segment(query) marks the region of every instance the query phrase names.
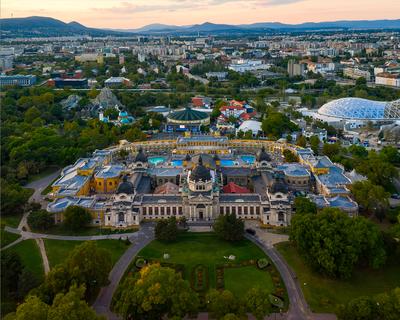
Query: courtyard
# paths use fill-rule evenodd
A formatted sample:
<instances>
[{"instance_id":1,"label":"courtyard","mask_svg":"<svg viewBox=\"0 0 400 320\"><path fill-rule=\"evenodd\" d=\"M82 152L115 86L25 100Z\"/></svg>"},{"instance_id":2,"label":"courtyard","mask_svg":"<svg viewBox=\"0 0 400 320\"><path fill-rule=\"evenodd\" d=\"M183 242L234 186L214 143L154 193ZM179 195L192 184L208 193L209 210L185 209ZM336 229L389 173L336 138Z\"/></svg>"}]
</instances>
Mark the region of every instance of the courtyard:
<instances>
[{"instance_id":1,"label":"courtyard","mask_svg":"<svg viewBox=\"0 0 400 320\"><path fill-rule=\"evenodd\" d=\"M155 240L139 252L138 259L143 258L149 262L158 262L162 265L169 266L176 269L185 279L190 281L192 288L200 294L204 294L211 288L231 290L239 299L243 297L249 289L256 287L263 288L271 294L277 295L287 301L284 286L278 272L260 248L247 239L234 243L221 240L213 233L197 233L187 232L179 235L177 241L170 243L166 243ZM266 259L269 265L262 269L257 267L258 259Z\"/></svg>"}]
</instances>

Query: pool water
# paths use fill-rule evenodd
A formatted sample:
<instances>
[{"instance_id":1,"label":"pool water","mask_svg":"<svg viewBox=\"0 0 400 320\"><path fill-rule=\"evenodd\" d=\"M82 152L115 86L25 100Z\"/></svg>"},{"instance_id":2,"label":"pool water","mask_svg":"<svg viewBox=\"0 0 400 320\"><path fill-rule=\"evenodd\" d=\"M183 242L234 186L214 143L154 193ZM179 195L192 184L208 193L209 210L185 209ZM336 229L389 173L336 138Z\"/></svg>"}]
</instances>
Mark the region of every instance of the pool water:
<instances>
[{"instance_id":1,"label":"pool water","mask_svg":"<svg viewBox=\"0 0 400 320\"><path fill-rule=\"evenodd\" d=\"M253 155L244 155L240 157L242 160L248 164L253 164L255 161L255 156Z\"/></svg>"},{"instance_id":2,"label":"pool water","mask_svg":"<svg viewBox=\"0 0 400 320\"><path fill-rule=\"evenodd\" d=\"M163 157L150 157L148 160L151 164L156 165L160 163L166 162L164 161L167 160Z\"/></svg>"},{"instance_id":3,"label":"pool water","mask_svg":"<svg viewBox=\"0 0 400 320\"><path fill-rule=\"evenodd\" d=\"M171 165L174 166L182 166L183 164L183 160L173 160L172 162L171 160Z\"/></svg>"},{"instance_id":4,"label":"pool water","mask_svg":"<svg viewBox=\"0 0 400 320\"><path fill-rule=\"evenodd\" d=\"M220 160L221 166L225 167L234 166L235 164L233 160L227 159L222 159Z\"/></svg>"}]
</instances>

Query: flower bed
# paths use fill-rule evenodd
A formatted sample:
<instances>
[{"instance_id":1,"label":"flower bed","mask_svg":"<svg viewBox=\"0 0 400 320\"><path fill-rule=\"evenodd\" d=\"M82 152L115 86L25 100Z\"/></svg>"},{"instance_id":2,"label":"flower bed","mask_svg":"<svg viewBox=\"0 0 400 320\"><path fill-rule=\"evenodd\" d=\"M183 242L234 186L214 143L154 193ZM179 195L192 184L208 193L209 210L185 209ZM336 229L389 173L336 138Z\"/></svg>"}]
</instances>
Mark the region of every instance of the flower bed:
<instances>
[{"instance_id":1,"label":"flower bed","mask_svg":"<svg viewBox=\"0 0 400 320\"><path fill-rule=\"evenodd\" d=\"M206 266L199 264L193 268L191 275L191 285L193 289L197 292L204 292L208 290L209 286L209 280L208 269Z\"/></svg>"}]
</instances>

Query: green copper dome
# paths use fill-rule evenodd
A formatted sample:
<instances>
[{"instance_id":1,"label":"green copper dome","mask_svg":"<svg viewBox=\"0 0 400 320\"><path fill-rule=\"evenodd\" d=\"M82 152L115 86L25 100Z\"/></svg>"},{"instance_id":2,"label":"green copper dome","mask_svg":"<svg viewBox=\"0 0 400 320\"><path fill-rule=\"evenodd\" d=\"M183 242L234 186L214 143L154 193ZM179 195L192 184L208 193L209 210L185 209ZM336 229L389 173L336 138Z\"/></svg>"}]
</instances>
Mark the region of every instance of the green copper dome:
<instances>
[{"instance_id":1,"label":"green copper dome","mask_svg":"<svg viewBox=\"0 0 400 320\"><path fill-rule=\"evenodd\" d=\"M187 107L183 110L177 111L172 113L167 117L170 119L176 121L201 121L206 119L210 117L207 113L191 109L192 108Z\"/></svg>"}]
</instances>

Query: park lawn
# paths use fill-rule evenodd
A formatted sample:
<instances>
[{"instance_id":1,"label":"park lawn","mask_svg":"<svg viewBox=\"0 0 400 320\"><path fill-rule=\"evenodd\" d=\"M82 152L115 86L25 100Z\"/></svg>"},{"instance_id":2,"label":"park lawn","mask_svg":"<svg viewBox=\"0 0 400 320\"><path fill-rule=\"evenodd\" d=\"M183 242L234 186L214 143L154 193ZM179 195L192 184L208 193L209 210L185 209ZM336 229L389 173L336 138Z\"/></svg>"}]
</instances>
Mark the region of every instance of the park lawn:
<instances>
[{"instance_id":1,"label":"park lawn","mask_svg":"<svg viewBox=\"0 0 400 320\"><path fill-rule=\"evenodd\" d=\"M92 227L85 227L75 231L63 226L62 224L57 224L46 230L41 230L33 229L34 232L40 233L57 235L74 236L86 236L103 235L123 233L131 233L136 232L140 229L138 228L120 229L102 228L94 226Z\"/></svg>"},{"instance_id":2,"label":"park lawn","mask_svg":"<svg viewBox=\"0 0 400 320\"><path fill-rule=\"evenodd\" d=\"M1 233L1 235L0 246L3 247L13 242L19 238L20 236L17 234L12 233L5 231L4 230L5 226L14 227L14 228L18 227L20 221L22 217L22 213L20 214L6 215L2 215L0 219Z\"/></svg>"},{"instance_id":3,"label":"park lawn","mask_svg":"<svg viewBox=\"0 0 400 320\"><path fill-rule=\"evenodd\" d=\"M38 247L34 239L28 239L30 240L25 240L11 247L6 251L12 251L16 252L19 256L23 265L30 271L38 277L38 279L43 279L44 275L44 271L43 266L41 255Z\"/></svg>"},{"instance_id":4,"label":"park lawn","mask_svg":"<svg viewBox=\"0 0 400 320\"><path fill-rule=\"evenodd\" d=\"M356 269L351 279L343 280L327 278L314 272L310 268L299 255L296 248L288 242L284 242L276 245L276 247L296 273L305 297L313 312L335 312L337 305L345 303L352 299L362 296L370 296L384 292L394 288L400 286L399 257L391 256L384 267L378 270L373 270L369 268Z\"/></svg>"},{"instance_id":5,"label":"park lawn","mask_svg":"<svg viewBox=\"0 0 400 320\"><path fill-rule=\"evenodd\" d=\"M274 287L270 273L267 271L258 269L256 266L245 266L247 267L233 268L225 268L224 273L225 289L230 290L235 296L239 297L243 297L246 292L252 288L260 287L272 294Z\"/></svg>"},{"instance_id":6,"label":"park lawn","mask_svg":"<svg viewBox=\"0 0 400 320\"><path fill-rule=\"evenodd\" d=\"M83 243L84 241L57 240L44 239L45 247L49 262L51 268L58 264L63 263L66 259L71 251L77 246ZM126 250L128 246L124 241L114 240L97 240L96 242L98 246L107 250L111 253L112 262L114 265Z\"/></svg>"},{"instance_id":7,"label":"park lawn","mask_svg":"<svg viewBox=\"0 0 400 320\"><path fill-rule=\"evenodd\" d=\"M190 281L190 273L196 265L202 264L208 267L209 273L209 282L210 288L216 288L216 265L230 262L224 256L234 255L236 258L235 262L239 262L243 260L257 259L266 257L263 251L247 239L234 243L229 242L218 239L214 233L195 233L187 232L179 235L177 241L170 243L166 243L155 240L139 252L138 256L141 256L147 259L155 259L164 262L183 264L185 267L184 278ZM238 281L234 280L236 284L235 289L238 292L244 292L248 286L246 281ZM246 279L248 269L240 268L238 270L244 270L244 275L240 278ZM164 253L168 253L171 257L166 260L162 258ZM225 281L225 286L230 286L229 282Z\"/></svg>"}]
</instances>

